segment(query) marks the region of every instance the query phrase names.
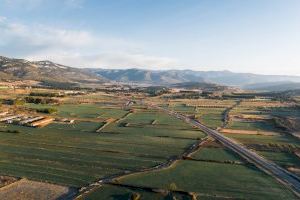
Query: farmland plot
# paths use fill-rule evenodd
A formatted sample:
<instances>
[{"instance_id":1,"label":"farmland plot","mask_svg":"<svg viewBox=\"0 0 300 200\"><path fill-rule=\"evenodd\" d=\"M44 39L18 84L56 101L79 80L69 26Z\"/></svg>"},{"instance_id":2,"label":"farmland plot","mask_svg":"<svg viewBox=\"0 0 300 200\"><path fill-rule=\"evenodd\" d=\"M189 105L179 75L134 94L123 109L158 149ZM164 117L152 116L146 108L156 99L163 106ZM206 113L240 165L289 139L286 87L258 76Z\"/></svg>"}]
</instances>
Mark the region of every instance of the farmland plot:
<instances>
[{"instance_id":1,"label":"farmland plot","mask_svg":"<svg viewBox=\"0 0 300 200\"><path fill-rule=\"evenodd\" d=\"M33 200L49 200L61 198L65 197L69 195L74 192L74 189L62 186L46 183L37 182L24 179L22 179L4 187L0 188L0 199L12 199Z\"/></svg>"},{"instance_id":2,"label":"farmland plot","mask_svg":"<svg viewBox=\"0 0 300 200\"><path fill-rule=\"evenodd\" d=\"M119 180L121 183L138 186L139 185L157 188L171 189L170 187L176 190L194 192L198 193L200 200L202 196L207 197L213 197L217 196L225 198L257 199L294 199L296 198L291 192L281 185L268 175L261 172L255 168L241 165L235 165L209 162L189 161L180 161L173 167L168 169L155 172L152 172L129 176Z\"/></svg>"},{"instance_id":3,"label":"farmland plot","mask_svg":"<svg viewBox=\"0 0 300 200\"><path fill-rule=\"evenodd\" d=\"M165 161L171 157L179 155L189 146L199 139L205 136L202 132L194 129L180 121L165 114L134 107L135 112L119 122L113 122L99 132L95 132L101 124L97 120L85 121L78 120L73 124L53 123L46 127L38 128L33 128L14 125L5 125L0 128L0 173L4 175L9 175L17 177L25 177L33 180L49 182L68 186L81 187L101 178L107 176L125 171L133 171L155 166ZM58 106L59 111L57 115L66 116L74 116L86 119L95 119L96 116L121 118L128 112L119 108L103 108L96 105L82 104L77 106L65 105ZM127 127L120 126L120 123L127 123L132 124ZM78 106L78 110L74 109Z\"/></svg>"}]
</instances>

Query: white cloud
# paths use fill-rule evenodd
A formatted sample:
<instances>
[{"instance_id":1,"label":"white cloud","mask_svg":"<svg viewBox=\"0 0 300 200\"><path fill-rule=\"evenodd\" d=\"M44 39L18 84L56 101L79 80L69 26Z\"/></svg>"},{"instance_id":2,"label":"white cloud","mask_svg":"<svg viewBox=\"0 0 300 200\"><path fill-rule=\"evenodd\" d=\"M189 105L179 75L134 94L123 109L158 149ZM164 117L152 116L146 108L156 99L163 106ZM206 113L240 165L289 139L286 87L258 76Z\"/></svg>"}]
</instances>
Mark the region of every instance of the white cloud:
<instances>
[{"instance_id":1,"label":"white cloud","mask_svg":"<svg viewBox=\"0 0 300 200\"><path fill-rule=\"evenodd\" d=\"M84 0L65 0L65 4L70 7L73 8L82 8L83 6Z\"/></svg>"},{"instance_id":2,"label":"white cloud","mask_svg":"<svg viewBox=\"0 0 300 200\"><path fill-rule=\"evenodd\" d=\"M0 22L4 22L7 18L3 16L0 16Z\"/></svg>"},{"instance_id":3,"label":"white cloud","mask_svg":"<svg viewBox=\"0 0 300 200\"><path fill-rule=\"evenodd\" d=\"M49 3L49 0L3 0L2 4L5 6L7 6L9 8L21 8L29 10L37 9L45 5L45 3ZM53 4L53 2L58 5L67 7L68 8L75 8L73 9L81 8L83 7L85 0L51 0Z\"/></svg>"},{"instance_id":4,"label":"white cloud","mask_svg":"<svg viewBox=\"0 0 300 200\"><path fill-rule=\"evenodd\" d=\"M50 56L46 59L54 60L58 62L67 64L72 66L79 67L89 67L93 68L97 67L108 68L126 68L131 67L148 68L148 69L152 67L156 69L168 68L169 67L177 64L177 62L173 59L162 57L149 56L141 54L130 54L122 52L111 52L109 53L101 53L93 55L67 54L62 53L54 56ZM28 59L35 60L41 56L33 56Z\"/></svg>"},{"instance_id":5,"label":"white cloud","mask_svg":"<svg viewBox=\"0 0 300 200\"><path fill-rule=\"evenodd\" d=\"M46 0L4 0L3 5L8 6L10 8L19 8L30 9L34 9L42 5L42 3Z\"/></svg>"},{"instance_id":6,"label":"white cloud","mask_svg":"<svg viewBox=\"0 0 300 200\"><path fill-rule=\"evenodd\" d=\"M142 45L129 41L123 39L96 35L88 31L60 29L57 28L47 27L43 25L34 25L30 26L18 23L12 23L8 20L4 18L0 18L0 54L1 54L13 57L19 57L34 60L42 60L47 59L67 65L79 67L149 67L155 67L164 68L176 64L175 60L169 58L144 55L140 50L143 49Z\"/></svg>"}]
</instances>

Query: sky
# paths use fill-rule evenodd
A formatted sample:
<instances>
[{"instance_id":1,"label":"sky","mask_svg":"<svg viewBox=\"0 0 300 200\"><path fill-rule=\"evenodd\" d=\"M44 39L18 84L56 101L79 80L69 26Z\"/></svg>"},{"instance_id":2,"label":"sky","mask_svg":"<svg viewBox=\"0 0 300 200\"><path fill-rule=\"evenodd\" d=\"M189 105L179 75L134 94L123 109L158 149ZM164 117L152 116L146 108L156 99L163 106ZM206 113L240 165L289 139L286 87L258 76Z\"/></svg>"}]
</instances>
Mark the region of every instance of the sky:
<instances>
[{"instance_id":1,"label":"sky","mask_svg":"<svg viewBox=\"0 0 300 200\"><path fill-rule=\"evenodd\" d=\"M0 0L0 55L9 57L24 58L30 60L48 60L75 67L119 68L168 69L216 70L229 70L235 72L246 72L262 74L300 75L300 0L295 0Z\"/></svg>"}]
</instances>

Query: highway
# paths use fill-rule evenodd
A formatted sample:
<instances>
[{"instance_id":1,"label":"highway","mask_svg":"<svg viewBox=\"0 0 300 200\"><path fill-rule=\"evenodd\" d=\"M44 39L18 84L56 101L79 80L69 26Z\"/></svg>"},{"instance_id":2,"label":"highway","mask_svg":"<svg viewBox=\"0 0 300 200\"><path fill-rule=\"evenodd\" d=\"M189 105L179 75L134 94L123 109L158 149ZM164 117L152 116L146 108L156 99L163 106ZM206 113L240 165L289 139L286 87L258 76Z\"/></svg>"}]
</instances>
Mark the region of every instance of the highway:
<instances>
[{"instance_id":1,"label":"highway","mask_svg":"<svg viewBox=\"0 0 300 200\"><path fill-rule=\"evenodd\" d=\"M167 113L192 125L197 127L207 134L220 142L225 146L238 154L249 162L253 164L266 173L274 177L281 183L288 187L290 189L300 198L300 180L298 177L274 163L260 156L254 152L248 149L244 146L231 139L227 137L215 130L209 128L198 121L187 117L174 111L171 111L165 108L163 108L151 103L147 104L142 101L142 104L148 105L150 107L155 108L162 111Z\"/></svg>"}]
</instances>

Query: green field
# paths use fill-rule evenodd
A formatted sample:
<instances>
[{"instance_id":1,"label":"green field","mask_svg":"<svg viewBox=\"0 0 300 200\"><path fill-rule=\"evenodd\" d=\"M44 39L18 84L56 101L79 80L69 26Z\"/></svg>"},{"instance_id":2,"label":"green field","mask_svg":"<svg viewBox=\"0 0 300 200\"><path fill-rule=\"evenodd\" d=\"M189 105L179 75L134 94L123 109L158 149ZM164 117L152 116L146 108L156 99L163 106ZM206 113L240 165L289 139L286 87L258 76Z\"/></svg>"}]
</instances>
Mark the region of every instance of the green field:
<instances>
[{"instance_id":1,"label":"green field","mask_svg":"<svg viewBox=\"0 0 300 200\"><path fill-rule=\"evenodd\" d=\"M177 156L198 139L205 136L202 132L196 130L176 119L170 117L166 114L137 109L137 111L123 120L135 124L128 127L119 126L123 121L117 123L112 123L103 129L100 133L96 133L102 122L75 121L75 124L59 124L53 123L45 127L39 128L33 128L14 125L3 125L0 129L0 173L13 176L22 177L26 177L31 179L51 182L70 186L79 187L86 185L102 177L128 170L135 170L154 166L166 160L172 156ZM106 117L122 117L126 111L110 108L107 112L103 112L104 109L95 105L82 104L77 111L73 106L66 105L58 106L59 110L58 115L67 116L71 116L73 112L79 117L94 119L99 114L103 113L107 115ZM148 123L152 120L157 120L156 124ZM138 125L148 125L143 128ZM16 129L19 133L12 133Z\"/></svg>"},{"instance_id":2,"label":"green field","mask_svg":"<svg viewBox=\"0 0 300 200\"><path fill-rule=\"evenodd\" d=\"M273 152L259 151L258 153L268 159L273 161L279 165L283 166L284 167L293 167L300 168L300 160L297 156L292 153L284 152Z\"/></svg>"},{"instance_id":3,"label":"green field","mask_svg":"<svg viewBox=\"0 0 300 200\"><path fill-rule=\"evenodd\" d=\"M296 197L288 190L283 186L274 180L273 178L254 168L241 165L237 165L217 163L193 161L181 161L176 164L176 166L168 169L155 172L152 172L129 176L120 180L124 184L148 186L148 187L159 188L170 188L171 184L176 185L176 189L192 192L196 192L200 194L200 200L202 196L214 196L216 195L228 198L253 199L295 199Z\"/></svg>"},{"instance_id":4,"label":"green field","mask_svg":"<svg viewBox=\"0 0 300 200\"><path fill-rule=\"evenodd\" d=\"M264 131L278 131L278 129L276 129L275 125L273 122L263 121L255 121L251 122L241 121L230 121L230 122L227 127L227 128L231 129L244 130Z\"/></svg>"},{"instance_id":5,"label":"green field","mask_svg":"<svg viewBox=\"0 0 300 200\"><path fill-rule=\"evenodd\" d=\"M196 107L187 105L184 103L177 103L169 107L169 109L174 110L174 111L186 114L193 114L195 110L195 108Z\"/></svg>"},{"instance_id":6,"label":"green field","mask_svg":"<svg viewBox=\"0 0 300 200\"><path fill-rule=\"evenodd\" d=\"M221 127L223 123L223 112L224 112L226 108L199 108L201 107L197 108L196 116L199 120L201 122L211 128L214 128Z\"/></svg>"},{"instance_id":7,"label":"green field","mask_svg":"<svg viewBox=\"0 0 300 200\"><path fill-rule=\"evenodd\" d=\"M234 139L242 143L247 144L265 144L263 145L270 144L274 144L291 146L300 148L300 141L296 140L291 136L280 134L272 136L260 135L255 135L237 134L223 134L226 136Z\"/></svg>"},{"instance_id":8,"label":"green field","mask_svg":"<svg viewBox=\"0 0 300 200\"><path fill-rule=\"evenodd\" d=\"M54 108L58 110L57 115L61 117L83 118L89 118L93 119L98 117L106 119L107 118L120 118L125 115L128 111L123 110L122 111L121 106L117 107L106 107L102 105L96 104L80 104L76 105L72 104L52 105L34 104L33 104L26 104L26 107L31 108L37 109L38 108Z\"/></svg>"},{"instance_id":9,"label":"green field","mask_svg":"<svg viewBox=\"0 0 300 200\"><path fill-rule=\"evenodd\" d=\"M105 185L103 186L98 188L82 198L78 198L81 200L129 200L131 196L135 193L137 193L142 196L141 197L142 200L171 200L170 194L164 194L151 192L138 189L132 189L124 187L120 187L111 185ZM172 196L175 196L177 200L192 200L189 196L180 194L172 194Z\"/></svg>"},{"instance_id":10,"label":"green field","mask_svg":"<svg viewBox=\"0 0 300 200\"><path fill-rule=\"evenodd\" d=\"M300 117L300 108L298 107L281 107L279 108L274 108L270 109L270 111L273 115L285 117Z\"/></svg>"},{"instance_id":11,"label":"green field","mask_svg":"<svg viewBox=\"0 0 300 200\"><path fill-rule=\"evenodd\" d=\"M222 148L208 147L210 148L204 147L206 148L202 148L198 151L192 155L192 158L201 160L218 161L222 162L227 161L241 161L241 159L237 155L230 151L226 149Z\"/></svg>"}]
</instances>

